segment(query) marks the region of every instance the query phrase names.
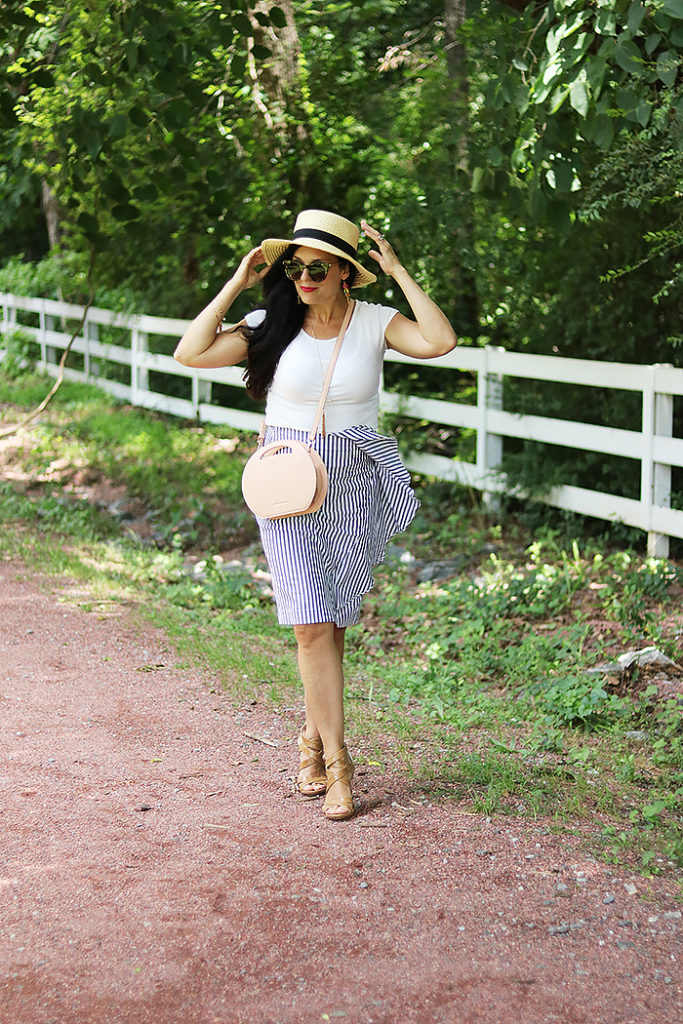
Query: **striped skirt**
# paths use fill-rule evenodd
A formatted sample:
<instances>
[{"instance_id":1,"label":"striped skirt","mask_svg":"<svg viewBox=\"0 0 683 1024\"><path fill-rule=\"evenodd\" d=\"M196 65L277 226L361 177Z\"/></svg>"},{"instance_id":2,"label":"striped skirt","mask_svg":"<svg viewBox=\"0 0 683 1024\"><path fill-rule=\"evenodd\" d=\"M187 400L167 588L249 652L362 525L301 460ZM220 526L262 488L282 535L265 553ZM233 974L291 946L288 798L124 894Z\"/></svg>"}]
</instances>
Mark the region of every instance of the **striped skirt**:
<instances>
[{"instance_id":1,"label":"striped skirt","mask_svg":"<svg viewBox=\"0 0 683 1024\"><path fill-rule=\"evenodd\" d=\"M286 625L333 622L340 628L359 622L362 598L373 586L373 568L384 560L386 544L391 537L404 530L412 520L420 504L412 491L409 474L401 462L396 441L364 425L316 438L315 447L326 465L329 481L328 493L322 507L315 513L274 520L257 517L263 547L271 574L279 624ZM306 440L306 432L289 428L267 427L265 442L286 439Z\"/></svg>"}]
</instances>

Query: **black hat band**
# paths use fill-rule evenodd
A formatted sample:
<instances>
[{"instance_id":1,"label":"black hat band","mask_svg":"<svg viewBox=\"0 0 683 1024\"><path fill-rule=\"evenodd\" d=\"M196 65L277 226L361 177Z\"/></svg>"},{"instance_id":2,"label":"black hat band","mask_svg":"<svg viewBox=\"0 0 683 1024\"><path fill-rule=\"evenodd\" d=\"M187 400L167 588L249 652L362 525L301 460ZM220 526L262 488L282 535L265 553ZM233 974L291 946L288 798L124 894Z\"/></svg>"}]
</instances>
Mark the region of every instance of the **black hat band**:
<instances>
[{"instance_id":1,"label":"black hat band","mask_svg":"<svg viewBox=\"0 0 683 1024\"><path fill-rule=\"evenodd\" d=\"M352 259L356 258L357 249L344 240L333 234L319 229L299 229L293 233L293 242L299 237L304 238L311 238L331 244L348 254Z\"/></svg>"}]
</instances>

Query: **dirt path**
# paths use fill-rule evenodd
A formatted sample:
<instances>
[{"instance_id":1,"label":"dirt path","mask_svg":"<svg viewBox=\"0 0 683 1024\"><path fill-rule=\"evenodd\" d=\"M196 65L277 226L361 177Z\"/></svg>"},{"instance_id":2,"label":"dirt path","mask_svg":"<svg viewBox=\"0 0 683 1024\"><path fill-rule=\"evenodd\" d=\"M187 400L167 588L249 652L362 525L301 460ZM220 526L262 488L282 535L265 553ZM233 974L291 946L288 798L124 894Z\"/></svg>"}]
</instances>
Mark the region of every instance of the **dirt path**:
<instances>
[{"instance_id":1,"label":"dirt path","mask_svg":"<svg viewBox=\"0 0 683 1024\"><path fill-rule=\"evenodd\" d=\"M69 585L36 584L21 567L0 561L0 1021L4 1024L294 1024L342 1021L348 1024L501 1024L571 1024L673 1024L683 1017L680 959L683 923L673 884L612 872L586 855L576 841L552 834L543 823L469 816L451 805L427 805L406 781L368 766L358 781L366 812L350 823L326 823L318 802L291 795L299 708L275 712L254 705L236 711L206 676L182 670L162 633L134 628L122 614L102 619L63 601Z\"/></svg>"}]
</instances>

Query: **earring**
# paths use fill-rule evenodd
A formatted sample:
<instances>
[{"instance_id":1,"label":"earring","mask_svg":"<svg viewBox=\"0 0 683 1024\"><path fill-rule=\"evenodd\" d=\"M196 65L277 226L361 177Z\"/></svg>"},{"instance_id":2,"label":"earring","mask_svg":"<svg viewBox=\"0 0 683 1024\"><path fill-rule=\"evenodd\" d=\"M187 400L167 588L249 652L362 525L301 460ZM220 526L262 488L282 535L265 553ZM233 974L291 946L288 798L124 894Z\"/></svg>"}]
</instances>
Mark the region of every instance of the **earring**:
<instances>
[{"instance_id":1,"label":"earring","mask_svg":"<svg viewBox=\"0 0 683 1024\"><path fill-rule=\"evenodd\" d=\"M344 279L342 282L342 291L348 304L350 300L350 290L347 281Z\"/></svg>"},{"instance_id":2,"label":"earring","mask_svg":"<svg viewBox=\"0 0 683 1024\"><path fill-rule=\"evenodd\" d=\"M299 305L301 305L301 301L302 302L300 294L298 292L296 293L297 303Z\"/></svg>"}]
</instances>

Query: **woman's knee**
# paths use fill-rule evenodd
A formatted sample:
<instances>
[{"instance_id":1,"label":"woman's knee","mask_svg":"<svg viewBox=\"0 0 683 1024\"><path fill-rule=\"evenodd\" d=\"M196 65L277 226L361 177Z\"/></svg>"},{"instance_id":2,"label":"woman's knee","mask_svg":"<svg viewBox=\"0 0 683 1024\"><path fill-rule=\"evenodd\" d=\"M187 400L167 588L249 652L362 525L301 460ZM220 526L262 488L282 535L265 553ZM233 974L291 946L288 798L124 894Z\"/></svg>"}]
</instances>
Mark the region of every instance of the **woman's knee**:
<instances>
[{"instance_id":1,"label":"woman's knee","mask_svg":"<svg viewBox=\"0 0 683 1024\"><path fill-rule=\"evenodd\" d=\"M308 624L295 625L294 628L295 637L299 648L308 649L312 648L321 644L335 643L335 627L333 623L312 623Z\"/></svg>"}]
</instances>

